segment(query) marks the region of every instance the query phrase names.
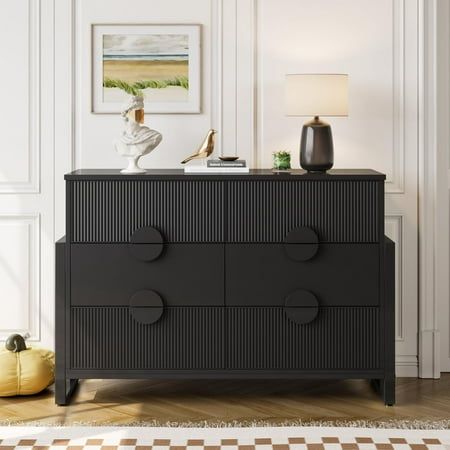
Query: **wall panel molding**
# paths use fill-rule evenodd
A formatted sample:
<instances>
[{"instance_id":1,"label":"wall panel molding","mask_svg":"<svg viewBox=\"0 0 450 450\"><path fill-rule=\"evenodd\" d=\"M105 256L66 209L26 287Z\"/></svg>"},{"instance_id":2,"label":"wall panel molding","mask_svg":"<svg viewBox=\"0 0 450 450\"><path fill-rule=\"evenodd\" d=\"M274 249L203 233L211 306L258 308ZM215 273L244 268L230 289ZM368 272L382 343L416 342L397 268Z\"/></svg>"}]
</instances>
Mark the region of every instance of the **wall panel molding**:
<instances>
[{"instance_id":1,"label":"wall panel molding","mask_svg":"<svg viewBox=\"0 0 450 450\"><path fill-rule=\"evenodd\" d=\"M392 79L393 83L393 107L394 118L392 126L392 176L386 180L386 194L404 194L405 170L405 69L405 0L392 1L393 13L392 29L393 37L392 53L393 67ZM245 110L252 115L251 123L255 125L252 132L246 138L244 146L247 151L247 159L253 161L253 167L261 167L261 155L257 149L261 150L264 139L264 130L257 118L258 111L257 104L262 105L262 100L259 94L263 78L260 65L261 58L258 33L258 0L245 0L244 14L239 14L239 18L236 18L236 31L237 35L235 49L237 59L239 50L243 54L243 49L249 41L254 52L248 59L249 74L255 85L255 92L251 92L250 102L237 102L237 96L234 100L235 117L245 116ZM237 74L234 81L236 92L247 86L245 78L236 63L235 67ZM241 140L237 140L240 120L233 130L225 125L225 131L231 141L235 141L237 146L242 145ZM242 40L242 35L248 29L248 35ZM246 17L245 27L242 17Z\"/></svg>"},{"instance_id":2,"label":"wall panel molding","mask_svg":"<svg viewBox=\"0 0 450 450\"><path fill-rule=\"evenodd\" d=\"M210 127L219 131L216 141L216 147L215 151L219 156L223 147L223 57L223 0L212 0L211 5L211 84L210 113Z\"/></svg>"},{"instance_id":3,"label":"wall panel molding","mask_svg":"<svg viewBox=\"0 0 450 450\"><path fill-rule=\"evenodd\" d=\"M448 168L448 138L444 136L445 150L439 152L440 138L437 127L440 122L440 96L446 93L438 91L438 64L441 60L438 55L437 25L439 12L437 0L419 0L419 27L421 31L419 46L420 73L419 78L419 101L420 105L419 130L419 225L420 229L419 240L419 356L419 377L424 378L440 378L442 361L440 335L440 315L445 312L440 303L440 297L448 304L448 210L444 212L440 210L447 207L448 196L446 175ZM446 273L442 273L442 266L446 266ZM443 125L448 130L448 122ZM447 368L449 360L445 361Z\"/></svg>"},{"instance_id":4,"label":"wall panel molding","mask_svg":"<svg viewBox=\"0 0 450 450\"><path fill-rule=\"evenodd\" d=\"M450 208L445 208L440 205L449 205L449 192L450 173L447 169L449 165L450 131L448 125L450 121L450 2L437 2L436 27L436 41L437 66L436 89L439 94L436 107L437 119L437 151L439 160L438 164L441 168L438 177L436 198L435 203L440 206L438 212L438 220L435 233L438 237L439 246L436 253L436 265L437 269L436 280L438 287L439 328L441 337L441 357L440 366L441 372L450 372L450 328L449 275L450 267L449 262L450 256L449 233L449 216Z\"/></svg>"},{"instance_id":5,"label":"wall panel molding","mask_svg":"<svg viewBox=\"0 0 450 450\"><path fill-rule=\"evenodd\" d=\"M221 0L216 0L221 6L221 17L220 22L222 42L219 46L222 56L219 72L221 78L220 103L220 119L218 125L221 132L218 138L218 150L230 154L235 154L246 160L251 168L258 168L258 155L256 151L257 116L256 97L257 90L256 86L257 42L256 36L257 8L257 0L236 0L228 2Z\"/></svg>"},{"instance_id":6,"label":"wall panel molding","mask_svg":"<svg viewBox=\"0 0 450 450\"><path fill-rule=\"evenodd\" d=\"M40 261L41 257L40 242L40 234L41 230L39 213L31 214L0 214L0 229L4 226L15 227L25 227L22 232L28 245L26 255L26 261L23 262L27 270L27 285L22 287L27 298L27 322L25 327L14 326L14 317L7 318L11 321L11 328L6 328L0 329L0 340L6 339L8 335L14 332L25 333L30 333L29 341L39 341L41 337L40 334L41 320L40 297ZM20 281L17 277L17 273L8 265L12 263L10 257L2 258L2 250L5 251L6 246L2 246L0 250L0 269L10 281L9 285L14 287L18 290L21 288ZM2 291L2 287L0 284L0 294L5 304L13 302L17 299L11 298ZM5 282L4 286L8 284Z\"/></svg>"},{"instance_id":7,"label":"wall panel molding","mask_svg":"<svg viewBox=\"0 0 450 450\"><path fill-rule=\"evenodd\" d=\"M393 85L393 107L394 118L392 126L392 177L388 177L386 181L386 194L403 194L405 178L405 98L405 76L406 72L405 51L405 0L392 0L393 11L392 30L393 37L392 50L393 71L392 75ZM251 149L248 156L254 161L253 167L260 167L261 161L261 156L258 152L262 147L264 140L264 130L257 118L258 111L257 103L262 104L260 93L263 76L261 72L260 61L262 57L259 46L258 11L258 0L245 0L248 5L245 16L247 16L246 28L250 30L253 52L249 65L256 92L252 96L251 102L246 105L236 100L236 117L239 116L239 109L251 107L252 121L255 125L254 131L248 141L247 148ZM240 36L244 28L236 18L236 28L237 32ZM236 92L242 85L242 77L236 76ZM239 48L243 48L247 41L239 42L235 49L237 53ZM233 135L237 138L237 126Z\"/></svg>"},{"instance_id":8,"label":"wall panel molding","mask_svg":"<svg viewBox=\"0 0 450 450\"><path fill-rule=\"evenodd\" d=\"M403 260L403 236L404 232L403 227L403 216L387 214L385 217L385 229L386 235L392 239L395 243L395 287L396 331L396 341L404 341L404 329L405 307L403 299L403 285L405 278Z\"/></svg>"},{"instance_id":9,"label":"wall panel molding","mask_svg":"<svg viewBox=\"0 0 450 450\"><path fill-rule=\"evenodd\" d=\"M28 104L23 106L27 110L28 128L28 145L27 154L28 158L26 170L27 174L26 181L9 179L11 180L0 183L0 194L7 193L39 193L40 189L40 100L41 90L40 77L41 55L41 34L40 30L41 10L41 0L28 0L28 30L25 30L28 34L27 40L28 44L28 85L26 89L28 100Z\"/></svg>"},{"instance_id":10,"label":"wall panel molding","mask_svg":"<svg viewBox=\"0 0 450 450\"><path fill-rule=\"evenodd\" d=\"M393 110L394 116L392 134L393 134L392 157L392 178L386 179L386 194L400 194L404 193L405 165L404 167L405 149L405 122L404 118L405 114L405 0L392 0L393 10L393 49Z\"/></svg>"}]
</instances>

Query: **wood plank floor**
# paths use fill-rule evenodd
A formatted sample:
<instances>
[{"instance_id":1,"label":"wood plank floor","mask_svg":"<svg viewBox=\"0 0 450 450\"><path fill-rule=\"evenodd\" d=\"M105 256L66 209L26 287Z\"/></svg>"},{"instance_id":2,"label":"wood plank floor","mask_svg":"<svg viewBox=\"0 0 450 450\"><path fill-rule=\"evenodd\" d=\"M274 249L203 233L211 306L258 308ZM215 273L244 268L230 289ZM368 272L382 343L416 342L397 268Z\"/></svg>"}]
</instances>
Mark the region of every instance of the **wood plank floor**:
<instances>
[{"instance_id":1,"label":"wood plank floor","mask_svg":"<svg viewBox=\"0 0 450 450\"><path fill-rule=\"evenodd\" d=\"M83 422L94 422L98 424L127 424L139 421L177 422L198 421L267 421L278 423L288 420L347 420L362 419L366 420L397 419L450 419L450 374L446 374L439 380L423 380L404 378L397 380L397 406L387 408L365 380L275 381L200 381L92 380L81 382L69 407L59 407L54 404L53 393L51 389L35 396L0 399L0 421L39 421L47 423L72 424Z\"/></svg>"}]
</instances>

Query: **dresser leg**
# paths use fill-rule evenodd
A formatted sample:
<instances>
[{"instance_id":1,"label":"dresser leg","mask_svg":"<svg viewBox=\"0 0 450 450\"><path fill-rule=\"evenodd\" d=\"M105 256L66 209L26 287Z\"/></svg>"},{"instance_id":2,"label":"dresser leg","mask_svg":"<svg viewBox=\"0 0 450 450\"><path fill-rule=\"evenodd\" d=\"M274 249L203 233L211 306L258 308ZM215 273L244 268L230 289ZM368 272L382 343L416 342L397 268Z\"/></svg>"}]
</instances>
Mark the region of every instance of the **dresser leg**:
<instances>
[{"instance_id":1,"label":"dresser leg","mask_svg":"<svg viewBox=\"0 0 450 450\"><path fill-rule=\"evenodd\" d=\"M383 399L386 406L394 406L395 402L395 378L385 378L383 379L372 379L371 384L373 387L380 395Z\"/></svg>"},{"instance_id":2,"label":"dresser leg","mask_svg":"<svg viewBox=\"0 0 450 450\"><path fill-rule=\"evenodd\" d=\"M76 388L78 384L78 379L55 379L55 401L57 405L61 406L65 406L69 404L70 399Z\"/></svg>"},{"instance_id":3,"label":"dresser leg","mask_svg":"<svg viewBox=\"0 0 450 450\"><path fill-rule=\"evenodd\" d=\"M386 378L382 380L381 379L382 389L382 393L384 401L386 406L394 406L395 402L395 379L391 378Z\"/></svg>"}]
</instances>

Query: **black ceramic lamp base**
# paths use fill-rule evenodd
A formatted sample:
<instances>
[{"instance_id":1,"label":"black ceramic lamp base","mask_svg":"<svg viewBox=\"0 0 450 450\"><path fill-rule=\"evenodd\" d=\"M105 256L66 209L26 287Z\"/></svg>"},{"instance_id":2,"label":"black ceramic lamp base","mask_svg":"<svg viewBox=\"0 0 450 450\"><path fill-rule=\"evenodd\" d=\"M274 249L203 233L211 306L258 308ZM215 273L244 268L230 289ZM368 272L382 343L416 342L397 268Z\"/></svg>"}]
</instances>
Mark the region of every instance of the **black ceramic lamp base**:
<instances>
[{"instance_id":1,"label":"black ceramic lamp base","mask_svg":"<svg viewBox=\"0 0 450 450\"><path fill-rule=\"evenodd\" d=\"M312 121L305 123L302 129L300 148L300 163L301 167L309 172L324 172L332 168L334 160L333 142L331 128L329 124L321 120L317 115Z\"/></svg>"}]
</instances>

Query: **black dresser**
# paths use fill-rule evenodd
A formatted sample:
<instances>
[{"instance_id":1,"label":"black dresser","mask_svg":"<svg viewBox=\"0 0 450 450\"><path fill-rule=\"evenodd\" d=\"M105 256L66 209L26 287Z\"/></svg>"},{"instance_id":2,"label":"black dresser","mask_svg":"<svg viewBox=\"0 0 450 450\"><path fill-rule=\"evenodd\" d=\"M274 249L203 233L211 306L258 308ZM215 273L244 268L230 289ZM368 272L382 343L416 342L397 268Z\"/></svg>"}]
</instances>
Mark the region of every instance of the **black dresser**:
<instances>
[{"instance_id":1,"label":"black dresser","mask_svg":"<svg viewBox=\"0 0 450 450\"><path fill-rule=\"evenodd\" d=\"M153 170L141 175L122 175L116 170L80 170L66 175L66 236L56 243L56 403L66 405L79 378L367 378L380 391L387 405L395 402L394 345L394 243L384 236L384 175L370 170L333 170L325 174L309 174L299 170L280 174L267 170L254 170L247 174L207 175L185 175L181 170Z\"/></svg>"}]
</instances>

